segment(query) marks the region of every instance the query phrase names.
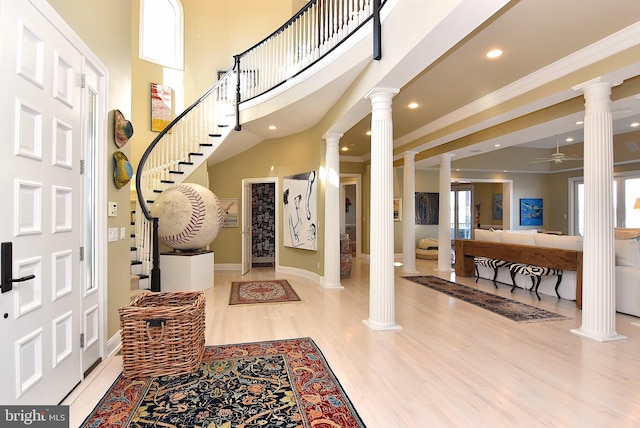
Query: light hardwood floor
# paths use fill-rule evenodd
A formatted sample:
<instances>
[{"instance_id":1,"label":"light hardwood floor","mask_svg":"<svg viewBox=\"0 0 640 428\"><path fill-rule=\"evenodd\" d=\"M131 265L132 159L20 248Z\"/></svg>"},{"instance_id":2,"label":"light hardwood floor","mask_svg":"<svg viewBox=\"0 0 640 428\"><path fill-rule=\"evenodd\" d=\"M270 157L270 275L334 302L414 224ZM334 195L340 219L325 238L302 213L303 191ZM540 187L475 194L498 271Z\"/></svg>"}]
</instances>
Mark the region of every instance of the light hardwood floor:
<instances>
[{"instance_id":1,"label":"light hardwood floor","mask_svg":"<svg viewBox=\"0 0 640 428\"><path fill-rule=\"evenodd\" d=\"M502 284L497 292L490 281L481 280L476 285L473 278L458 278L459 282L568 316L569 320L519 324L475 306L455 299L402 278L400 270L396 268L396 320L402 330L373 332L362 321L368 318L368 260L357 259L351 279L342 279L343 290L325 290L309 279L277 273L271 268L255 268L242 278L236 271L215 271L215 286L207 291L206 344L223 344L310 336L319 347L367 426L385 428L416 427L640 427L640 327L630 324L640 319L617 314L617 332L628 339L602 343L570 333L570 329L581 327L581 313L572 302L544 295L539 303L534 294L518 288L512 296L509 286ZM287 278L303 302L268 305L228 306L231 281L238 280ZM70 404L71 426L79 425L121 371L121 360L113 356L101 364L68 398L65 404ZM455 280L454 273L435 271L435 261L417 260L420 273Z\"/></svg>"}]
</instances>

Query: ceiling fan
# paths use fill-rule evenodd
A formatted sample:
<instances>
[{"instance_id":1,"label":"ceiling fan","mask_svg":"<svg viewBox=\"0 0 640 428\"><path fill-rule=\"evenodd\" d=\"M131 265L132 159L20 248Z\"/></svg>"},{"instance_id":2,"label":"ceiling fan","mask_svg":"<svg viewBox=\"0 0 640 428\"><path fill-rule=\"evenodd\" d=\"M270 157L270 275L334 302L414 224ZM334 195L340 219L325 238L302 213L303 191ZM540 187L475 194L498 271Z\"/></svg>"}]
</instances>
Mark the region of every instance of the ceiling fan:
<instances>
[{"instance_id":1,"label":"ceiling fan","mask_svg":"<svg viewBox=\"0 0 640 428\"><path fill-rule=\"evenodd\" d=\"M530 163L554 162L556 164L561 164L565 161L576 161L583 160L583 158L572 155L566 155L559 151L559 138L557 135L556 140L556 152L551 154L549 158L538 158Z\"/></svg>"}]
</instances>

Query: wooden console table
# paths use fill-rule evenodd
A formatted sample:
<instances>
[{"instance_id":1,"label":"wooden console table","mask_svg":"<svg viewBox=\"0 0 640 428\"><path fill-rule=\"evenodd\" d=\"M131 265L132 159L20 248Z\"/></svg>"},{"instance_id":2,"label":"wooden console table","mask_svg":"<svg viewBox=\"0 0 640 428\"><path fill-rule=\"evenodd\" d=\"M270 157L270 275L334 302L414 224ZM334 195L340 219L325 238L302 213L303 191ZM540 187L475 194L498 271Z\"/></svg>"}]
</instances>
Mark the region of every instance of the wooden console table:
<instances>
[{"instance_id":1,"label":"wooden console table","mask_svg":"<svg viewBox=\"0 0 640 428\"><path fill-rule=\"evenodd\" d=\"M455 272L457 276L466 277L475 276L474 257L479 256L519 263L523 263L552 268L576 271L576 307L582 309L582 251L534 246L475 240L455 240Z\"/></svg>"}]
</instances>

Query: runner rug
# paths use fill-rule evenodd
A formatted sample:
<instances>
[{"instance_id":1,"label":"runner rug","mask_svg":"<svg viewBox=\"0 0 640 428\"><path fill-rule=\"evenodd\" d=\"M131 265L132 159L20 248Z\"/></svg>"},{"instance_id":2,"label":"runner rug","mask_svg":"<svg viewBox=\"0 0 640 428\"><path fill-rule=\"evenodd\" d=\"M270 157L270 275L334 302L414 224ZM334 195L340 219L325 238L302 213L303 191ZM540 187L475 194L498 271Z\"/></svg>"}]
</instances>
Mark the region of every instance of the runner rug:
<instances>
[{"instance_id":1,"label":"runner rug","mask_svg":"<svg viewBox=\"0 0 640 428\"><path fill-rule=\"evenodd\" d=\"M446 294L475 305L520 323L560 320L565 320L567 317L533 306L462 285L433 276L408 276L404 278Z\"/></svg>"},{"instance_id":2,"label":"runner rug","mask_svg":"<svg viewBox=\"0 0 640 428\"><path fill-rule=\"evenodd\" d=\"M231 290L230 294L229 305L251 304L264 303L279 303L297 301L301 300L287 280L263 280L259 281L248 281L232 282Z\"/></svg>"},{"instance_id":3,"label":"runner rug","mask_svg":"<svg viewBox=\"0 0 640 428\"><path fill-rule=\"evenodd\" d=\"M203 363L196 373L170 377L128 379L120 376L84 422L82 427L191 427L214 428L253 427L309 428L314 427L348 428L365 426L315 343L309 338L295 339L206 347Z\"/></svg>"}]
</instances>

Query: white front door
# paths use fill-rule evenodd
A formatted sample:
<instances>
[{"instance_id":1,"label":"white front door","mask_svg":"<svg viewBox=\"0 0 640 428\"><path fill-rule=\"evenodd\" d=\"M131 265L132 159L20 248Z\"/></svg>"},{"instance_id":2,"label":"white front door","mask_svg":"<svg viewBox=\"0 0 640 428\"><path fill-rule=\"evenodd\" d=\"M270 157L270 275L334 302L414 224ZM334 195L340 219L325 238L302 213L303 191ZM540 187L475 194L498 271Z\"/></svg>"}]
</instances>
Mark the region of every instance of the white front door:
<instances>
[{"instance_id":1,"label":"white front door","mask_svg":"<svg viewBox=\"0 0 640 428\"><path fill-rule=\"evenodd\" d=\"M57 404L82 378L82 360L80 342L82 327L82 301L86 287L85 267L80 254L86 228L84 184L80 169L80 158L83 152L82 103L81 76L83 56L29 1L0 0L0 89L0 115L3 119L0 134L0 195L4 207L0 212L0 242L12 244L13 261L8 261L14 279L36 277L21 282L3 283L4 287L13 289L0 294L0 327L2 343L0 350L0 378L4 381L0 393L0 404ZM3 261L3 277L9 271Z\"/></svg>"}]
</instances>

